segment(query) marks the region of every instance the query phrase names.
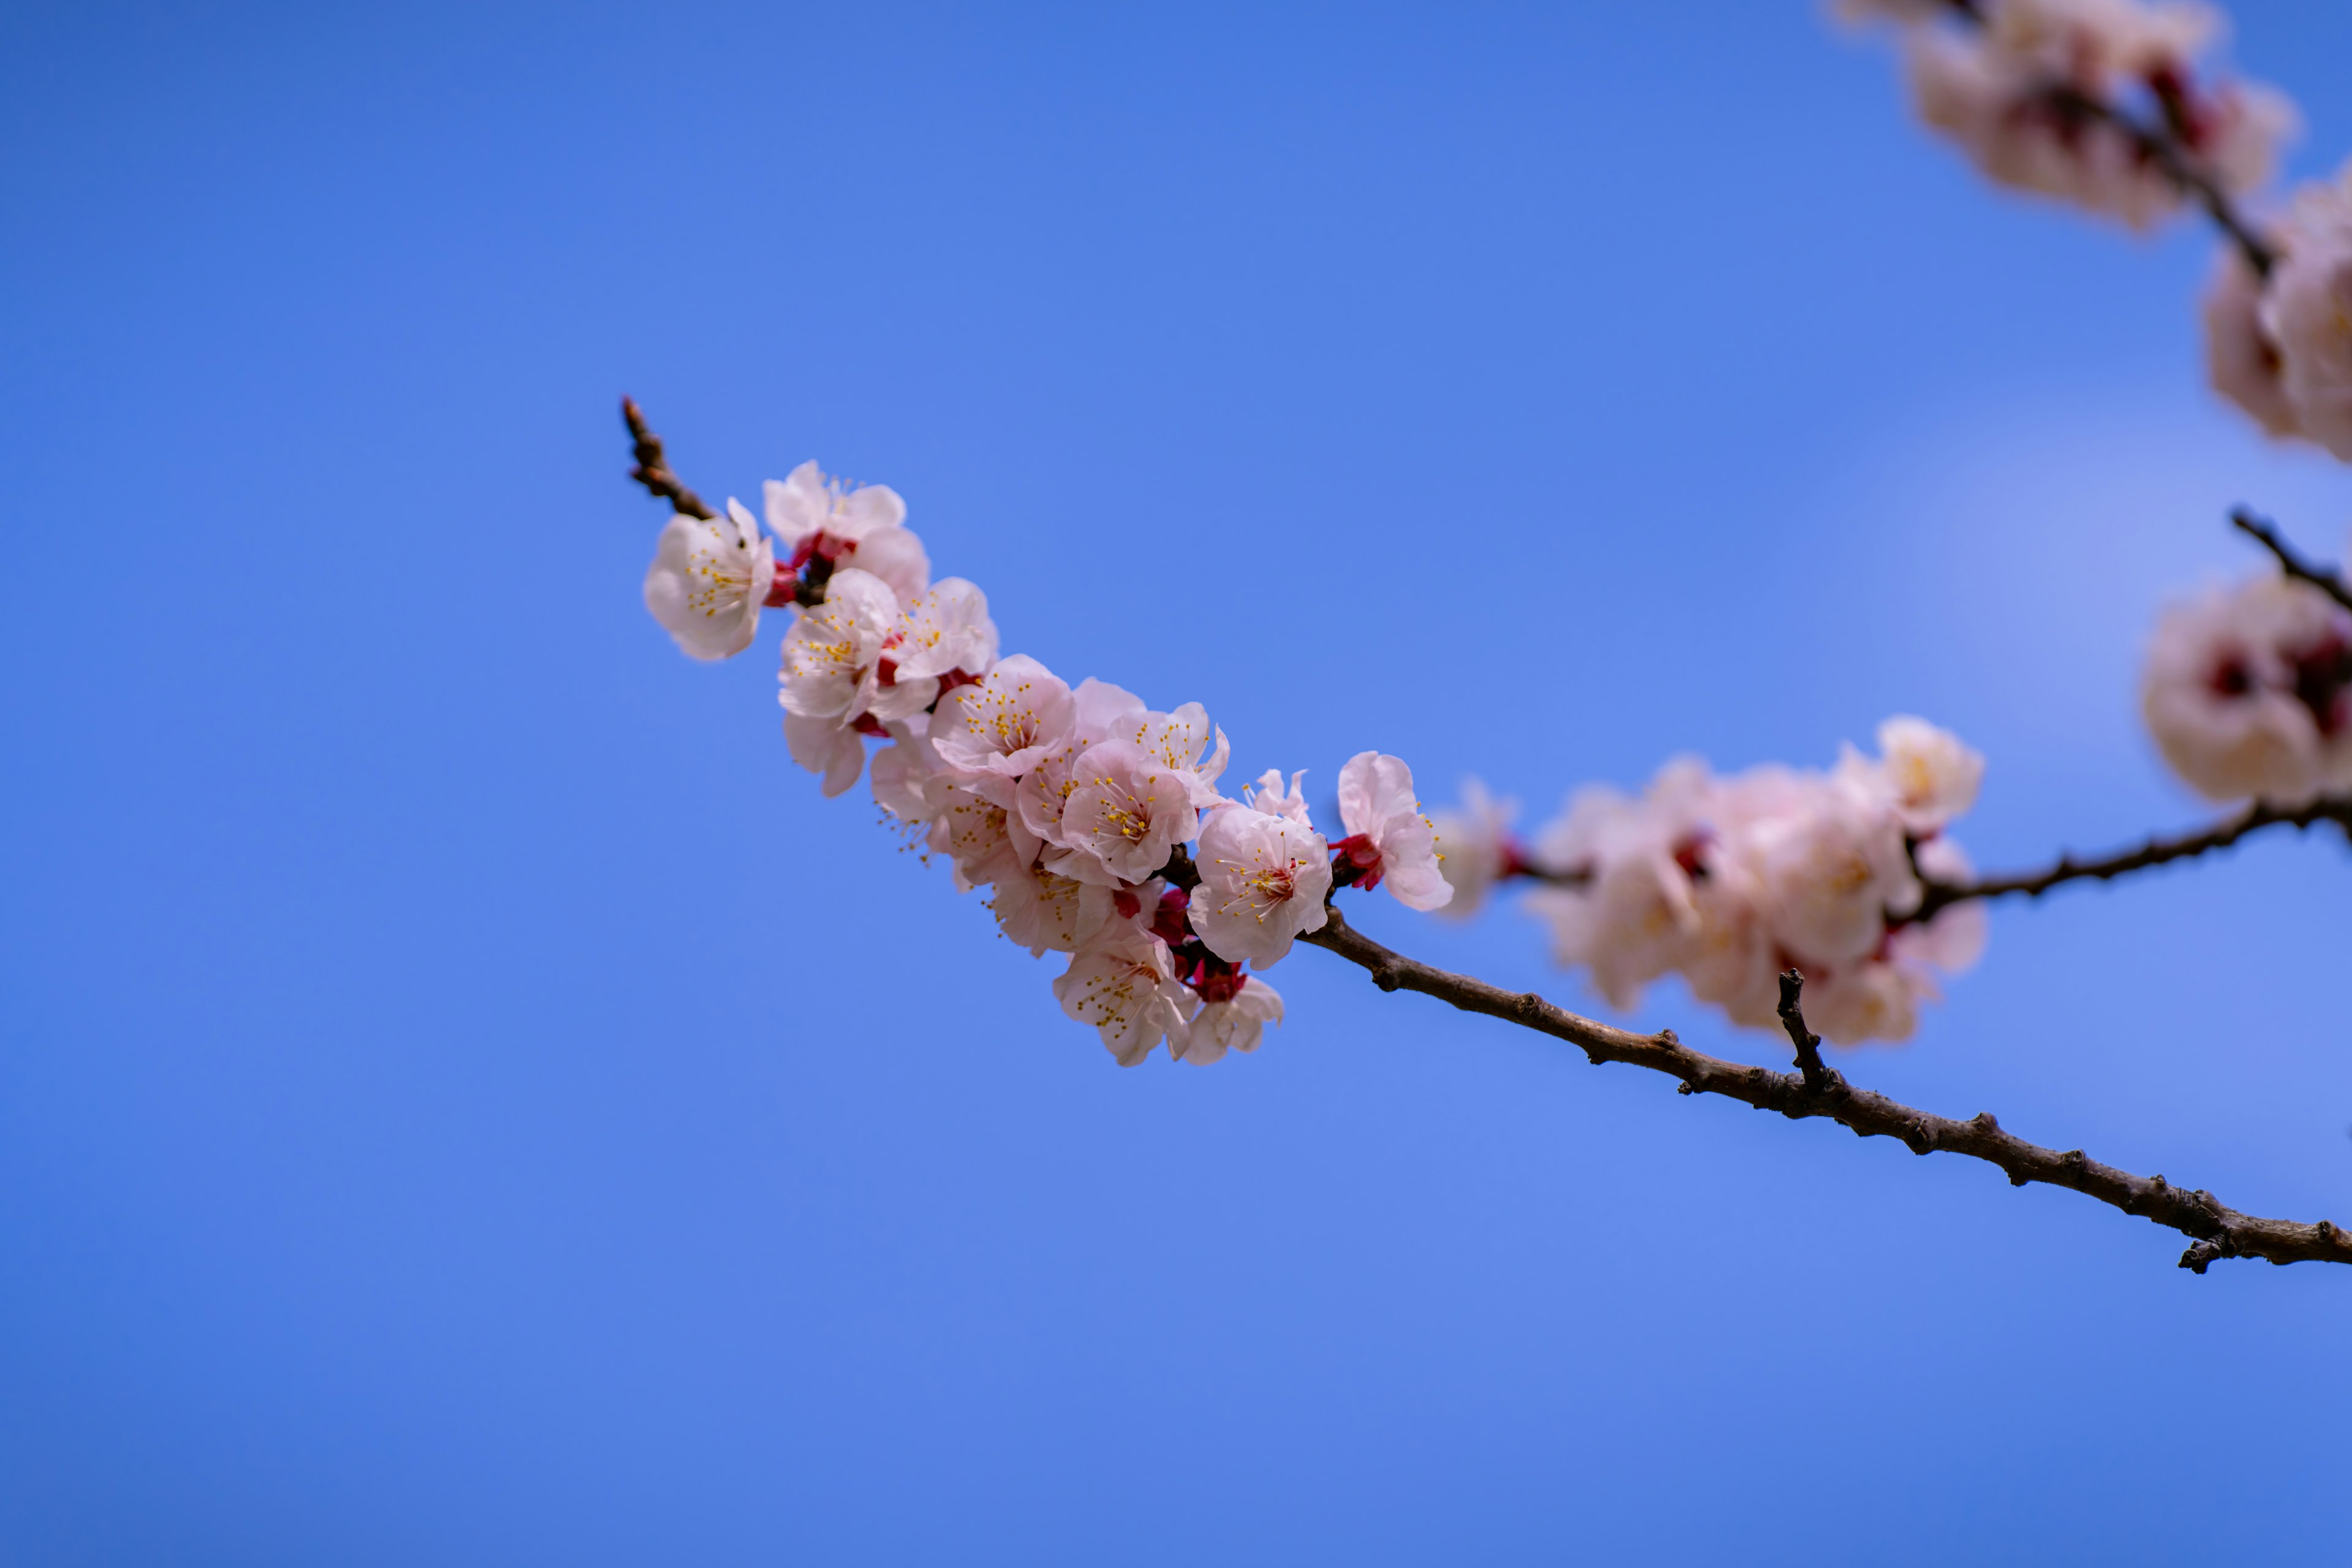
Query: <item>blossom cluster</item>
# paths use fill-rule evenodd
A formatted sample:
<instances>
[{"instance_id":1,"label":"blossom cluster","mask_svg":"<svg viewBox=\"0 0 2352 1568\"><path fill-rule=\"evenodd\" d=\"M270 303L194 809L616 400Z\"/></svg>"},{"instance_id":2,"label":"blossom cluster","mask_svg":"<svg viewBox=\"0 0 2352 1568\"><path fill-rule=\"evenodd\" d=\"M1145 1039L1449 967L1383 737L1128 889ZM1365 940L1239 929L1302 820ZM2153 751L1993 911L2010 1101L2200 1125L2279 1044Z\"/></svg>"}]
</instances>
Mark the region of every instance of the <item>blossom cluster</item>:
<instances>
[{"instance_id":1,"label":"blossom cluster","mask_svg":"<svg viewBox=\"0 0 2352 1568\"><path fill-rule=\"evenodd\" d=\"M1265 1024L1282 1020L1283 999L1262 977L1302 935L1323 929L1334 889L1386 887L1410 908L1438 909L1454 896L1404 763L1370 751L1350 759L1338 775L1341 837L1328 841L1314 826L1296 773L1265 773L1236 800L1219 792L1230 745L1198 702L1161 712L1120 688L1089 678L1073 686L1027 655L1003 656L982 591L964 579L930 580L929 559L895 491L828 481L813 462L765 488L766 531L734 500L722 518L672 517L644 584L646 606L689 656L727 658L754 642L762 608L785 608L794 618L782 643L780 699L790 752L835 796L866 775L881 810L949 863L958 890L981 889L1003 935L1033 952L1069 955L1052 988L1067 1016L1092 1026L1118 1063L1136 1066L1164 1041L1172 1058L1203 1064L1258 1046Z\"/></svg>"},{"instance_id":2,"label":"blossom cluster","mask_svg":"<svg viewBox=\"0 0 2352 1568\"><path fill-rule=\"evenodd\" d=\"M1881 725L1875 759L1849 749L1828 773L1768 766L1721 777L1693 758L1670 763L1638 797L1603 787L1578 791L1528 848L1509 837L1510 809L1473 783L1460 809L1437 817L1460 907L1472 908L1498 879L1523 875L1547 883L1526 895L1526 906L1549 925L1557 959L1584 971L1612 1006L1633 1007L1651 981L1678 973L1695 995L1751 1027L1775 1025L1779 972L1793 967L1806 975L1805 1016L1825 1037L1841 1044L1909 1037L1921 1003L1937 995L1936 975L1972 966L1985 943L1984 912L1977 903L1951 903L1920 921L1925 878L1953 884L1970 874L1967 858L1943 829L1972 804L1982 776L1983 759L1948 732L1917 718L1896 717Z\"/></svg>"},{"instance_id":3,"label":"blossom cluster","mask_svg":"<svg viewBox=\"0 0 2352 1568\"><path fill-rule=\"evenodd\" d=\"M2347 165L2334 183L2306 186L2266 237L2277 258L2263 279L2234 249L2222 256L2204 304L2209 375L2216 390L2241 406L2274 437L2308 438L2341 459L2352 460L2352 165Z\"/></svg>"},{"instance_id":4,"label":"blossom cluster","mask_svg":"<svg viewBox=\"0 0 2352 1568\"><path fill-rule=\"evenodd\" d=\"M2352 614L2314 585L2271 573L2172 607L2158 621L2142 675L2143 716L2168 763L2200 795L2218 802L2254 799L2291 809L2323 795L2352 789Z\"/></svg>"},{"instance_id":5,"label":"blossom cluster","mask_svg":"<svg viewBox=\"0 0 2352 1568\"><path fill-rule=\"evenodd\" d=\"M2222 31L2220 14L2201 4L2114 0L1842 0L1838 8L1851 19L1893 22L1902 27L1911 89L1921 119L1958 144L1984 174L2001 184L2053 197L2143 229L2182 209L2188 194L2159 156L2157 137L2175 150L2185 166L2231 196L2253 190L2271 179L2280 146L2299 126L2296 111L2284 94L2260 84L2200 77L2195 62Z\"/></svg>"}]
</instances>

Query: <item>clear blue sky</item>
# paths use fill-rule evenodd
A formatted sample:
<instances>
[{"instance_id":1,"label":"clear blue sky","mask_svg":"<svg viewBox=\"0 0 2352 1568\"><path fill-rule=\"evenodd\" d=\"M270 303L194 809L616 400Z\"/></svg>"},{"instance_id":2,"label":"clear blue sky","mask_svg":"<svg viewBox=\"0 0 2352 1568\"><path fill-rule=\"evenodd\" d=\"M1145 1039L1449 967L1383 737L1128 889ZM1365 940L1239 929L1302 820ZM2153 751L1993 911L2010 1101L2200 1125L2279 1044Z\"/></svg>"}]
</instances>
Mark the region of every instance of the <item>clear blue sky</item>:
<instances>
[{"instance_id":1,"label":"clear blue sky","mask_svg":"<svg viewBox=\"0 0 2352 1568\"><path fill-rule=\"evenodd\" d=\"M2149 243L1992 194L1906 121L1887 55L1830 32L1807 3L1477 8L57 7L17 14L1 75L0 352L13 609L0 625L0 1560L20 1564L2341 1562L2352 1269L2173 1268L2178 1237L1981 1166L1759 1116L1404 996L1304 949L1280 973L1292 1020L1254 1059L1125 1072L1055 1008L1041 965L785 757L769 647L714 670L678 658L636 600L661 510L626 485L615 398L636 394L706 494L746 493L805 458L903 491L940 568L984 584L1010 648L1213 712L1246 773L1398 752L1435 797L1472 769L1541 813L1578 781L1636 782L1672 752L1817 763L1899 710L1955 726L1991 759L1965 842L2002 866L2196 820L2134 721L2137 650L2166 595L2253 563L2220 524L2242 499L2332 552L2352 512L2347 470L2265 448L2200 389L2192 301L2210 253L2190 229ZM2352 1062L2343 1000L2352 862L2319 837L1994 916L1991 952L1909 1046L1843 1063L1888 1091L2284 1215L2352 1223ZM2352 150L2352 13L2283 0L2241 6L2239 56L2304 100L2305 175ZM1381 900L1365 922L1420 953L1598 1007L1515 915L1442 930ZM1666 991L1639 1015L1712 1050L1780 1059Z\"/></svg>"}]
</instances>

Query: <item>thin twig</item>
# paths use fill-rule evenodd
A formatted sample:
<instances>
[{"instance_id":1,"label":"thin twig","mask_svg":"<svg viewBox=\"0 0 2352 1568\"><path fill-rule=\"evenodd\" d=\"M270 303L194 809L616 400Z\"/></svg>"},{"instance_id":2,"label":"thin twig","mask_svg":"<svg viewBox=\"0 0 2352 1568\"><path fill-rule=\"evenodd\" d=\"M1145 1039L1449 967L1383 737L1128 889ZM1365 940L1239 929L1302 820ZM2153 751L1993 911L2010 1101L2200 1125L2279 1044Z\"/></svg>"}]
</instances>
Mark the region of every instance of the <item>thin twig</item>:
<instances>
[{"instance_id":1,"label":"thin twig","mask_svg":"<svg viewBox=\"0 0 2352 1568\"><path fill-rule=\"evenodd\" d=\"M2352 1262L2352 1237L2326 1220L2313 1225L2250 1216L2222 1205L2209 1193L2177 1188L2159 1176L2140 1177L2090 1159L2080 1149L2059 1152L2005 1133L1989 1112L1964 1122L1925 1112L1838 1079L1834 1086L1814 1089L1803 1077L1717 1058L1683 1047L1670 1030L1642 1036L1569 1013L1532 993L1514 993L1404 957L1358 931L1333 908L1323 930L1299 938L1366 969L1382 991L1417 991L1462 1010L1494 1016L1569 1042L1583 1050L1591 1063L1623 1062L1675 1077L1685 1094L1714 1093L1796 1120L1826 1117L1863 1136L1892 1136L1921 1155L1940 1151L1982 1159L2003 1171L2015 1186L2036 1181L2070 1189L2193 1238L2179 1265L2201 1274L2215 1258L2260 1256L2278 1264L2304 1261Z\"/></svg>"},{"instance_id":2,"label":"thin twig","mask_svg":"<svg viewBox=\"0 0 2352 1568\"><path fill-rule=\"evenodd\" d=\"M2284 575L2319 589L2341 606L2352 610L2352 590L2336 569L2315 565L2300 555L2274 525L2245 507L2233 508L2229 517L2232 524L2262 544L2276 560Z\"/></svg>"},{"instance_id":3,"label":"thin twig","mask_svg":"<svg viewBox=\"0 0 2352 1568\"><path fill-rule=\"evenodd\" d=\"M1777 1011L1795 1049L1796 1060L1807 1089L1816 1093L1844 1089L1843 1079L1823 1064L1819 1053L1821 1037L1811 1033L1801 1013L1801 995L1805 978L1801 971L1791 968L1779 974L1780 999Z\"/></svg>"},{"instance_id":4,"label":"thin twig","mask_svg":"<svg viewBox=\"0 0 2352 1568\"><path fill-rule=\"evenodd\" d=\"M1890 928L1926 921L1948 907L1963 901L2021 894L2032 899L2066 883L2090 879L2107 880L2122 875L2227 848L2252 833L2275 826L2291 826L2301 831L2321 821L2336 822L2352 832L2352 795L2322 796L2305 805L2290 808L2257 803L2206 830L2172 837L2155 837L2138 847L2091 860L2077 860L2069 851L2046 870L1981 878L1957 884L1923 879L1924 894L1917 909L1888 920Z\"/></svg>"},{"instance_id":5,"label":"thin twig","mask_svg":"<svg viewBox=\"0 0 2352 1568\"><path fill-rule=\"evenodd\" d=\"M628 476L656 497L669 500L677 512L704 520L715 519L717 514L667 467L662 439L649 428L634 399L624 395L621 408L633 441L635 464Z\"/></svg>"}]
</instances>

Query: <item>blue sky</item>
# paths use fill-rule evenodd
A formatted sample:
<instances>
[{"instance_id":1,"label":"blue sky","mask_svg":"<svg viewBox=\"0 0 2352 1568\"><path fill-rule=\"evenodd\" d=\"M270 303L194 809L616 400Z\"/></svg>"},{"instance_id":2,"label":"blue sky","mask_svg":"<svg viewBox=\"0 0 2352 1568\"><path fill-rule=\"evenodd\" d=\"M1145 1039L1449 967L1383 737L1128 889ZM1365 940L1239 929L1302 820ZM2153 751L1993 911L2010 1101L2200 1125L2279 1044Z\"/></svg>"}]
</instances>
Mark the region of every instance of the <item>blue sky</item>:
<instances>
[{"instance_id":1,"label":"blue sky","mask_svg":"<svg viewBox=\"0 0 2352 1568\"><path fill-rule=\"evenodd\" d=\"M1990 192L1906 120L1890 59L1795 4L1080 9L79 6L19 18L7 60L0 329L10 515L0 987L0 1557L30 1563L1886 1562L2309 1563L2340 1556L2347 1270L2172 1268L2179 1239L2067 1194L1712 1102L1407 996L1304 949L1280 972L1291 1021L1255 1058L1119 1072L978 907L789 764L775 723L771 647L716 669L681 660L636 603L660 509L625 485L616 397L638 395L705 494L745 493L806 458L905 493L939 568L983 584L1009 648L1213 714L1244 773L1402 753L1434 798L1473 770L1540 815L1579 782L1636 783L1670 754L1817 763L1903 710L1956 727L1991 760L1963 841L2000 867L2197 820L2133 718L2138 649L2166 597L2254 564L2221 517L2249 500L2331 553L2348 521L2343 468L2265 446L2200 388L2192 303L2211 252L2190 228L2149 242ZM1909 1045L1841 1064L1886 1091L2283 1215L2352 1222L2352 1068L2341 1002L2347 854L2320 837L1993 915L1991 950ZM2237 56L2303 100L2305 176L2352 148L2351 17L2318 3L2240 5ZM1442 928L1381 901L1363 923L1417 953L1599 1009L1513 914ZM1713 1051L1779 1060L1666 988L1636 1016Z\"/></svg>"}]
</instances>

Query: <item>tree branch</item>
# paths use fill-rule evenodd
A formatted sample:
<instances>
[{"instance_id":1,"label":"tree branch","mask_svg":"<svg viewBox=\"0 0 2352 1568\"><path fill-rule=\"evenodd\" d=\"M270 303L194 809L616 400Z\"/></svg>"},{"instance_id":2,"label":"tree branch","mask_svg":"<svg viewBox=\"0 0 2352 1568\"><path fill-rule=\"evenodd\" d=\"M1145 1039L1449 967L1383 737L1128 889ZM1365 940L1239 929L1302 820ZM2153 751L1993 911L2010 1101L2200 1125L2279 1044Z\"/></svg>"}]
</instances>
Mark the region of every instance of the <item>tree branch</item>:
<instances>
[{"instance_id":1,"label":"tree branch","mask_svg":"<svg viewBox=\"0 0 2352 1568\"><path fill-rule=\"evenodd\" d=\"M2242 506L2230 512L2231 523L2263 545L2275 558L2284 575L2319 589L2343 608L2352 609L2352 591L2336 570L2315 565L2301 556L2271 522Z\"/></svg>"},{"instance_id":2,"label":"tree branch","mask_svg":"<svg viewBox=\"0 0 2352 1568\"><path fill-rule=\"evenodd\" d=\"M1963 883L1947 883L1923 879L1924 894L1917 910L1888 921L1890 928L1926 921L1946 908L1963 901L2022 894L2032 899L2066 883L2090 879L2107 880L2126 874L2224 849L2260 829L2284 825L2302 830L2322 821L2335 822L2352 833L2352 795L2322 796L2304 805L2288 809L2258 802L2208 829L2173 837L2154 837L2138 847L2091 860L2076 860L2069 851L2049 868L2035 872L1980 878Z\"/></svg>"},{"instance_id":3,"label":"tree branch","mask_svg":"<svg viewBox=\"0 0 2352 1568\"><path fill-rule=\"evenodd\" d=\"M2129 139L2137 153L2164 174L2182 194L2194 199L2242 255L2258 278L2266 279L2277 262L2277 253L2270 242L2259 235L2238 210L2231 195L2198 164L2171 125L2146 126L2117 106L2064 81L2054 81L2042 93L2054 113L2077 121L2095 121L2110 125ZM1951 11L1967 23L1982 27L1988 19L1977 0L1946 0ZM2178 104L2177 97L2165 104L2168 118Z\"/></svg>"},{"instance_id":4,"label":"tree branch","mask_svg":"<svg viewBox=\"0 0 2352 1568\"><path fill-rule=\"evenodd\" d=\"M628 476L657 498L669 500L677 512L708 521L718 515L667 467L663 440L649 428L634 399L624 395L621 410L633 440L635 464Z\"/></svg>"},{"instance_id":5,"label":"tree branch","mask_svg":"<svg viewBox=\"0 0 2352 1568\"><path fill-rule=\"evenodd\" d=\"M2003 1171L2015 1186L2033 1181L2067 1188L2193 1238L2179 1265L2200 1274L2217 1258L2259 1256L2279 1265L2305 1260L2352 1264L2352 1237L2326 1220L2313 1225L2250 1216L2222 1205L2209 1193L2174 1187L2161 1176L2143 1178L2089 1159L2080 1149L2062 1152L2030 1143L2000 1130L1990 1112L1963 1122L1921 1111L1869 1090L1853 1089L1833 1074L1818 1089L1802 1077L1717 1058L1683 1047L1670 1030L1642 1036L1568 1013L1532 993L1513 993L1404 957L1354 930L1335 907L1324 930L1299 937L1367 970L1382 991L1417 991L1462 1010L1502 1019L1576 1045L1594 1065L1620 1061L1677 1079L1682 1094L1715 1093L1796 1120L1826 1117L1863 1136L1892 1136L1920 1154L1941 1151L1984 1160ZM1791 1035L1804 1028L1798 1014Z\"/></svg>"}]
</instances>

